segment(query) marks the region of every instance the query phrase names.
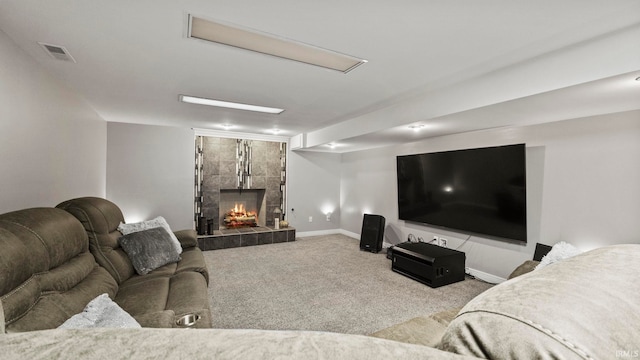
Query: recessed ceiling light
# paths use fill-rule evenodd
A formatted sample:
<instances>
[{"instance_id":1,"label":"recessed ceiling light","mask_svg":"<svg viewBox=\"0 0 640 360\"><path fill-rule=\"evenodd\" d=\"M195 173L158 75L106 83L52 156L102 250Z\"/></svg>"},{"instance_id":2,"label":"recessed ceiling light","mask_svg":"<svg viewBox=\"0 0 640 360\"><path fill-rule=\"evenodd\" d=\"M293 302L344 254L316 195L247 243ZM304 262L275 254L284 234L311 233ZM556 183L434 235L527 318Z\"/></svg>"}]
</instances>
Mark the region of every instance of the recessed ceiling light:
<instances>
[{"instance_id":1,"label":"recessed ceiling light","mask_svg":"<svg viewBox=\"0 0 640 360\"><path fill-rule=\"evenodd\" d=\"M421 124L417 124L413 125L410 125L409 128L416 132L417 132L424 128L425 126Z\"/></svg>"},{"instance_id":2,"label":"recessed ceiling light","mask_svg":"<svg viewBox=\"0 0 640 360\"><path fill-rule=\"evenodd\" d=\"M234 25L211 21L189 15L188 29L187 33L189 37L218 43L260 53L318 66L346 73L367 61L362 59L310 45L284 38Z\"/></svg>"},{"instance_id":3,"label":"recessed ceiling light","mask_svg":"<svg viewBox=\"0 0 640 360\"><path fill-rule=\"evenodd\" d=\"M330 143L326 145L328 146L328 147L332 149L335 149L337 145L334 143Z\"/></svg>"},{"instance_id":4,"label":"recessed ceiling light","mask_svg":"<svg viewBox=\"0 0 640 360\"><path fill-rule=\"evenodd\" d=\"M235 109L244 110L267 113L274 114L278 114L282 113L285 109L274 108L254 105L224 101L191 96L184 95L180 95L179 100L183 102L188 103L220 107Z\"/></svg>"}]
</instances>

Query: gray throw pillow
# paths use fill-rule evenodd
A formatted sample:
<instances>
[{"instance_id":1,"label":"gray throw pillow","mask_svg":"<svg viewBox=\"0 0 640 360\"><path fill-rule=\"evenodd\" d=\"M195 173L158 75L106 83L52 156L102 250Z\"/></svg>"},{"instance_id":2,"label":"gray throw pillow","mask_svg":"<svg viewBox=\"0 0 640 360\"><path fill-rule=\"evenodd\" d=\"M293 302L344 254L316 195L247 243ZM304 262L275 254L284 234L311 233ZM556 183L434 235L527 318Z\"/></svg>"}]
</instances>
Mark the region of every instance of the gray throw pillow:
<instances>
[{"instance_id":1,"label":"gray throw pillow","mask_svg":"<svg viewBox=\"0 0 640 360\"><path fill-rule=\"evenodd\" d=\"M131 260L133 266L138 274L143 275L147 274L153 270L164 265L177 262L181 260L180 256L173 245L172 240L168 232L163 227L158 227L129 234L121 237L119 240L120 245Z\"/></svg>"},{"instance_id":2,"label":"gray throw pillow","mask_svg":"<svg viewBox=\"0 0 640 360\"><path fill-rule=\"evenodd\" d=\"M143 221L137 223L133 223L127 224L121 222L117 228L123 235L127 235L131 233L149 229L153 228L162 227L168 232L172 239L174 247L175 247L178 254L182 254L182 247L179 241L175 235L172 231L168 223L161 215L151 220Z\"/></svg>"}]
</instances>

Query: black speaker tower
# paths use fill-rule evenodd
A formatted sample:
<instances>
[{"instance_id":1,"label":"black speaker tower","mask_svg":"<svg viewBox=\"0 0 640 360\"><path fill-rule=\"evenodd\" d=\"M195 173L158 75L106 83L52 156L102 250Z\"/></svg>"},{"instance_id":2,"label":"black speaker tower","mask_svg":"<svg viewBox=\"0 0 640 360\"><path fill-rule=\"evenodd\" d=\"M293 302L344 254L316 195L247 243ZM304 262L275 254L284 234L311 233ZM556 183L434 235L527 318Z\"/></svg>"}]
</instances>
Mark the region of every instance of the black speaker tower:
<instances>
[{"instance_id":1,"label":"black speaker tower","mask_svg":"<svg viewBox=\"0 0 640 360\"><path fill-rule=\"evenodd\" d=\"M369 251L375 253L381 251L384 236L385 218L379 215L364 214L360 244L360 250L365 251Z\"/></svg>"}]
</instances>

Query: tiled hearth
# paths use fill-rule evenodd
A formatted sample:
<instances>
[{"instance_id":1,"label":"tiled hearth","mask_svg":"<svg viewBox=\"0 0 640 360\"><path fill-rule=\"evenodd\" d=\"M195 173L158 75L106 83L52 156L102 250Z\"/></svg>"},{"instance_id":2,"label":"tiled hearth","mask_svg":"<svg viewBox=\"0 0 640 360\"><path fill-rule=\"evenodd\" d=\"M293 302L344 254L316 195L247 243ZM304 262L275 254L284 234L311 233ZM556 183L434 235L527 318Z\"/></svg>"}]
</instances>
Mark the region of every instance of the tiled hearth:
<instances>
[{"instance_id":1,"label":"tiled hearth","mask_svg":"<svg viewBox=\"0 0 640 360\"><path fill-rule=\"evenodd\" d=\"M249 227L234 229L229 229L215 230L213 235L198 235L198 245L200 249L204 251L209 250L214 250L247 246L251 246L286 242L295 241L296 233L295 228L289 227L282 229L276 229L269 227L257 226L259 227Z\"/></svg>"}]
</instances>

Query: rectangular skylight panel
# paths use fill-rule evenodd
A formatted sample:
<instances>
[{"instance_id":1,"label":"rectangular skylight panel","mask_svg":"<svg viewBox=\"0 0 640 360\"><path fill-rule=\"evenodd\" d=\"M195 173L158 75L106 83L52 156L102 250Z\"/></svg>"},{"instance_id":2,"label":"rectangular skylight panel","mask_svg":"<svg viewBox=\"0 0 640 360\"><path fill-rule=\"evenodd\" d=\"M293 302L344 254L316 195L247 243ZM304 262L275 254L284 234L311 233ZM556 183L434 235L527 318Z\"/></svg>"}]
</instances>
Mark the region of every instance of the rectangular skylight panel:
<instances>
[{"instance_id":1,"label":"rectangular skylight panel","mask_svg":"<svg viewBox=\"0 0 640 360\"><path fill-rule=\"evenodd\" d=\"M190 23L189 36L191 37L270 55L327 68L345 73L367 61L347 55L264 33L206 20L201 18L190 16Z\"/></svg>"}]
</instances>

